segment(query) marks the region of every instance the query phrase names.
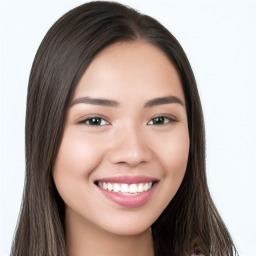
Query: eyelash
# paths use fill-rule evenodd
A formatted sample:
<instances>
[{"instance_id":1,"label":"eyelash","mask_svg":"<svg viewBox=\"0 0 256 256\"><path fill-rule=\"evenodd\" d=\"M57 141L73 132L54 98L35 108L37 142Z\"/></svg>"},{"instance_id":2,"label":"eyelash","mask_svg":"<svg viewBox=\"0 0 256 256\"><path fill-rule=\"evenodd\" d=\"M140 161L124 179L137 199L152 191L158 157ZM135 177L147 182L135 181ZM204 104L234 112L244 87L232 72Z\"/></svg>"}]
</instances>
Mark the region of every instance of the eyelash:
<instances>
[{"instance_id":1,"label":"eyelash","mask_svg":"<svg viewBox=\"0 0 256 256\"><path fill-rule=\"evenodd\" d=\"M169 123L173 122L177 122L177 120L172 117L162 116L157 116L153 118L146 124L148 125L154 125L158 126L167 125ZM95 117L91 117L86 119L79 122L79 124L83 124L91 126L103 126L111 124L103 118L96 116ZM160 123L153 123L154 121L159 122L160 120ZM97 121L95 124L89 122L95 122L93 121ZM102 123L103 121L103 124L99 124L97 123ZM151 121L151 124L150 123Z\"/></svg>"},{"instance_id":2,"label":"eyelash","mask_svg":"<svg viewBox=\"0 0 256 256\"><path fill-rule=\"evenodd\" d=\"M169 123L173 122L177 122L177 120L172 117L162 116L157 116L153 118L146 124L149 125L167 125ZM162 121L164 121L164 123L154 124L154 122L153 124L154 120L158 122L160 119L160 123ZM152 124L148 124L151 122L152 122Z\"/></svg>"},{"instance_id":3,"label":"eyelash","mask_svg":"<svg viewBox=\"0 0 256 256\"><path fill-rule=\"evenodd\" d=\"M98 126L109 125L110 123L103 118L96 116L95 117L91 117L86 119L79 122L79 124L83 124L91 126ZM99 121L100 119L100 124L103 120L105 124L98 125L97 123L95 124L90 123L91 121L92 123L94 119L94 121L98 120Z\"/></svg>"}]
</instances>

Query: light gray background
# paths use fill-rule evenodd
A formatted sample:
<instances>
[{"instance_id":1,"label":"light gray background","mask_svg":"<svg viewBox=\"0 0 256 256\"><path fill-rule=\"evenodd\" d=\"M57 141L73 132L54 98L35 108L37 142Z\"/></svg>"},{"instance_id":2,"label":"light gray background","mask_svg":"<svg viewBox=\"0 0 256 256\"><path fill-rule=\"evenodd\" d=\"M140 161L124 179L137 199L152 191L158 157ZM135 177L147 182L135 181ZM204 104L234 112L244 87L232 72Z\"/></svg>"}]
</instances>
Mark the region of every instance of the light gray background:
<instances>
[{"instance_id":1,"label":"light gray background","mask_svg":"<svg viewBox=\"0 0 256 256\"><path fill-rule=\"evenodd\" d=\"M255 234L256 226L256 170L255 166L256 152L256 126L255 115L256 105L255 101L256 89L256 1L218 0L212 1L200 0L186 1L148 0L120 1L156 18L168 28L179 40L187 54L193 68L198 84L205 116L207 147L207 169L208 181L211 193L216 205L226 224L236 244L241 256L251 256L256 254L256 238ZM0 205L0 255L5 256L9 254L13 233L16 225L22 194L24 178L24 124L27 83L32 62L37 49L46 32L55 21L67 11L76 6L85 2L76 0L53 0L35 1L1 0L1 40L0 73L1 81L0 151L1 162Z\"/></svg>"}]
</instances>

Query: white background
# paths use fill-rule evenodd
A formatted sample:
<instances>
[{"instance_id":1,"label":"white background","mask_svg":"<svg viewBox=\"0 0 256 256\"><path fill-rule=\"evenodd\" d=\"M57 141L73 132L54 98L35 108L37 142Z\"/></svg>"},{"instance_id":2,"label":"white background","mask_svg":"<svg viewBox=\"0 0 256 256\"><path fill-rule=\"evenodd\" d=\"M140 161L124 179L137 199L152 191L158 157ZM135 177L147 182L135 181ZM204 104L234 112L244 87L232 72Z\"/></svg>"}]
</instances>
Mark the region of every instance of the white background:
<instances>
[{"instance_id":1,"label":"white background","mask_svg":"<svg viewBox=\"0 0 256 256\"><path fill-rule=\"evenodd\" d=\"M156 18L172 32L180 42L187 54L193 68L197 80L205 117L207 146L207 171L209 187L214 201L232 236L241 256L251 256L256 255L256 170L255 164L256 154L256 123L255 119L256 105L255 101L256 87L256 1L218 0L213 1L199 0L188 1L147 0L120 1ZM1 144L0 200L0 256L8 256L19 211L23 187L25 163L24 154L24 126L27 83L33 59L37 49L46 32L59 17L72 8L85 2L76 0L53 0L35 1L1 0L1 23L0 90L1 100L0 125Z\"/></svg>"}]
</instances>

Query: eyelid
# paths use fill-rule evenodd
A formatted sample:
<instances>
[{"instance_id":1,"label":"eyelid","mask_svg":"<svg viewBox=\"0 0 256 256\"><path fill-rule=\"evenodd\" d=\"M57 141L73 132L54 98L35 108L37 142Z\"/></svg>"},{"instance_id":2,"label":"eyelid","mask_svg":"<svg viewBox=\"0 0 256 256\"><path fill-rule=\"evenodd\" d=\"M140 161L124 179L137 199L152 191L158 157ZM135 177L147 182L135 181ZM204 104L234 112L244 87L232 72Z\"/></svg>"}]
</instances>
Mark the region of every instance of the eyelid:
<instances>
[{"instance_id":1,"label":"eyelid","mask_svg":"<svg viewBox=\"0 0 256 256\"><path fill-rule=\"evenodd\" d=\"M85 125L90 126L95 126L93 127L99 126L97 127L109 125L112 123L109 120L108 122L108 118L100 114L90 114L90 115L79 118L81 119L77 121L77 124ZM153 119L158 118L163 118L168 120L168 122L163 124L157 124L160 126L166 125L173 122L178 122L178 119L172 115L168 114L158 114L150 119L147 123L147 125L155 125L156 127L156 124L149 124ZM97 119L97 118L105 121L106 123L107 124L100 125L96 125L86 124L86 122L94 118Z\"/></svg>"},{"instance_id":2,"label":"eyelid","mask_svg":"<svg viewBox=\"0 0 256 256\"><path fill-rule=\"evenodd\" d=\"M94 127L99 126L104 126L109 125L111 124L106 117L103 116L99 114L92 114L88 116L86 116L82 118L77 123L81 125L94 126ZM105 121L108 124L100 125L94 125L86 124L86 121L88 121L92 119L96 118L94 119L100 119Z\"/></svg>"},{"instance_id":3,"label":"eyelid","mask_svg":"<svg viewBox=\"0 0 256 256\"><path fill-rule=\"evenodd\" d=\"M168 122L163 124L159 124L159 126L167 125L168 124L174 122L178 122L178 119L171 115L167 114L159 114L150 119L148 123L147 124L148 125L157 125L155 124L149 124L149 122L153 121L153 119L158 118L163 118L168 120Z\"/></svg>"}]
</instances>

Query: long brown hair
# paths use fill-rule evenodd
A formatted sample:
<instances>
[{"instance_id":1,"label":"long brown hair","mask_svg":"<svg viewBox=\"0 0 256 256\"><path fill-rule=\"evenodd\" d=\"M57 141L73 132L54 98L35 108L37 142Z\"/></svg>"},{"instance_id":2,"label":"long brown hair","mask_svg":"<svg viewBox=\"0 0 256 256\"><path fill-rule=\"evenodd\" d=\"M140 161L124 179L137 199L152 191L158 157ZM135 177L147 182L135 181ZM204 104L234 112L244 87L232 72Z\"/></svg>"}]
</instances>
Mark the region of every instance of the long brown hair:
<instances>
[{"instance_id":1,"label":"long brown hair","mask_svg":"<svg viewBox=\"0 0 256 256\"><path fill-rule=\"evenodd\" d=\"M97 54L106 47L117 42L143 40L158 47L167 55L174 65L181 79L186 102L190 141L190 150L186 174L178 191L173 199L158 219L152 226L155 256L172 255L191 255L195 247L200 250L206 255L236 255L236 251L231 238L212 201L207 184L205 168L205 140L203 116L195 79L189 62L181 46L172 34L156 20L119 3L99 1L84 4L72 10L59 19L51 28L44 38L35 57L30 75L27 98L26 127L26 172L25 185L21 210L11 252L11 256L66 256L65 242L64 209L64 203L57 191L52 178L52 171L62 138L66 114L79 80L88 66Z\"/></svg>"}]
</instances>

